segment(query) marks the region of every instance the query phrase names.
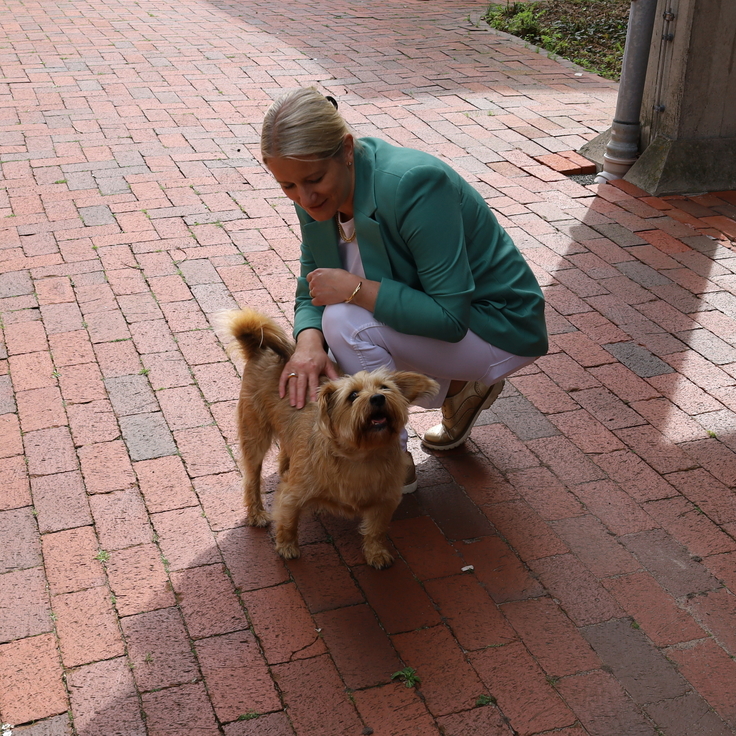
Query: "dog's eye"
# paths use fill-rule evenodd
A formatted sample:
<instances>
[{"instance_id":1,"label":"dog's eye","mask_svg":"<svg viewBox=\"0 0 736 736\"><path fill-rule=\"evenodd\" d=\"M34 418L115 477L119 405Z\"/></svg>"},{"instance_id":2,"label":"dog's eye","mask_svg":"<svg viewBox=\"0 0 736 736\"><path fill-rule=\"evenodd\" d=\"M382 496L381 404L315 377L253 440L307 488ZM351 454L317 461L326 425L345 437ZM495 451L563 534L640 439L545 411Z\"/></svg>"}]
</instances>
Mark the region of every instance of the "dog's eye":
<instances>
[{"instance_id":1,"label":"dog's eye","mask_svg":"<svg viewBox=\"0 0 736 736\"><path fill-rule=\"evenodd\" d=\"M353 391L348 397L348 400L352 403L357 399L359 395L357 391Z\"/></svg>"},{"instance_id":2,"label":"dog's eye","mask_svg":"<svg viewBox=\"0 0 736 736\"><path fill-rule=\"evenodd\" d=\"M381 385L380 388L382 390L389 390L387 386L385 385Z\"/></svg>"}]
</instances>

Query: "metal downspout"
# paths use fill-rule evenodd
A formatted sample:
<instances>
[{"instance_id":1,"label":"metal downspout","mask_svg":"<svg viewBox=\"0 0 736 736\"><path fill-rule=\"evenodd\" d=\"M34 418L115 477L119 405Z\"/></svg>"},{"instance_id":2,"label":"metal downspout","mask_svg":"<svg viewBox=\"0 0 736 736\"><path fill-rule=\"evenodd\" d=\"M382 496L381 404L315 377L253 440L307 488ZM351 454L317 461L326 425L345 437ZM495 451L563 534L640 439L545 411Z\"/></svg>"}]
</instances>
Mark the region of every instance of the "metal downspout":
<instances>
[{"instance_id":1,"label":"metal downspout","mask_svg":"<svg viewBox=\"0 0 736 736\"><path fill-rule=\"evenodd\" d=\"M598 183L622 178L635 162L639 154L640 126L640 115L653 30L658 0L632 0L619 89L614 120L611 127L610 138L605 151L603 169L594 180Z\"/></svg>"}]
</instances>

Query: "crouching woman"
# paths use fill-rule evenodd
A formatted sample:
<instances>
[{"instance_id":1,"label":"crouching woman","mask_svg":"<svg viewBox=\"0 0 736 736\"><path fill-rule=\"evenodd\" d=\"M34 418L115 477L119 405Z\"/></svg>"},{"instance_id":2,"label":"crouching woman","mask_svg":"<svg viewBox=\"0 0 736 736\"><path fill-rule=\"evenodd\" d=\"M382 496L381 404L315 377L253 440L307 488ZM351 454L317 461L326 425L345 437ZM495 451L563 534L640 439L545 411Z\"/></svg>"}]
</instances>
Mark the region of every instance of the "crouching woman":
<instances>
[{"instance_id":1,"label":"crouching woman","mask_svg":"<svg viewBox=\"0 0 736 736\"><path fill-rule=\"evenodd\" d=\"M355 139L333 102L312 87L289 93L272 104L265 117L261 140L262 159L288 197L295 203L302 234L301 271L296 291L295 322L296 351L281 375L280 391L298 408L315 399L321 376L337 377L336 363L344 374L381 367L422 372L440 383L439 396L424 405L442 407L442 422L425 433L422 442L434 451L452 449L465 441L482 410L490 406L503 388L503 379L548 351L543 295L531 269L478 192L448 165L427 153L395 146L376 138ZM416 488L414 465L406 452L406 492Z\"/></svg>"}]
</instances>

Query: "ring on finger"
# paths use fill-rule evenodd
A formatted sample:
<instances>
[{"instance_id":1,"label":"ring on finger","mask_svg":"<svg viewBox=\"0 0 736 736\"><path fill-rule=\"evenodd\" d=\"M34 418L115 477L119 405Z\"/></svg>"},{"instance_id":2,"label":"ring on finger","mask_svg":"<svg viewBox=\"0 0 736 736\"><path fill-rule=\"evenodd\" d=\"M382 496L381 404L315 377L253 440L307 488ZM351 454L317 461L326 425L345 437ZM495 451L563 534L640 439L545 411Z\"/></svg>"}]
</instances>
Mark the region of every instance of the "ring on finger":
<instances>
[{"instance_id":1,"label":"ring on finger","mask_svg":"<svg viewBox=\"0 0 736 736\"><path fill-rule=\"evenodd\" d=\"M287 379L288 380L294 377L298 377L298 374L294 372L292 372L288 374Z\"/></svg>"}]
</instances>

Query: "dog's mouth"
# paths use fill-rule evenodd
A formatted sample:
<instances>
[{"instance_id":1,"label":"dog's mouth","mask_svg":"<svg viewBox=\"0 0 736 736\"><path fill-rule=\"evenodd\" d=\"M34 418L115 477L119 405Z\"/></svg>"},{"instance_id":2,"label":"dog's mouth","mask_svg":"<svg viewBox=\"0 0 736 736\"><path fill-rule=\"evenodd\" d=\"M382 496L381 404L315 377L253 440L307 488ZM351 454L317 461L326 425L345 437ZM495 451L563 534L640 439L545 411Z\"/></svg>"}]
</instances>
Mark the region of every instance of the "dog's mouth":
<instances>
[{"instance_id":1,"label":"dog's mouth","mask_svg":"<svg viewBox=\"0 0 736 736\"><path fill-rule=\"evenodd\" d=\"M379 432L390 429L390 422L388 416L379 412L370 417L368 424L369 431Z\"/></svg>"}]
</instances>

